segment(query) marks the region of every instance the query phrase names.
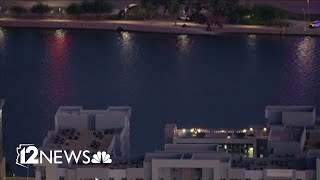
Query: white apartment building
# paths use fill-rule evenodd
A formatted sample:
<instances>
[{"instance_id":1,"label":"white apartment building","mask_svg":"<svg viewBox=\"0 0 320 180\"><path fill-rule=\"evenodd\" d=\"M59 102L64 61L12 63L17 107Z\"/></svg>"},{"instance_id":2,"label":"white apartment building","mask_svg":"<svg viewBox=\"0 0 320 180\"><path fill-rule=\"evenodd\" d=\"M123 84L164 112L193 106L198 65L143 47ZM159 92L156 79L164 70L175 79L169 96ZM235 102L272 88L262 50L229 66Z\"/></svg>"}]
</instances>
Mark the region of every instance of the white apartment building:
<instances>
[{"instance_id":1,"label":"white apartment building","mask_svg":"<svg viewBox=\"0 0 320 180\"><path fill-rule=\"evenodd\" d=\"M64 150L72 150L76 152L83 150L89 150L92 154L98 151L105 151L114 158L120 157L123 158L128 158L130 154L130 127L131 107L110 107L106 110L83 110L82 107L66 106L61 106L55 114L55 130L48 132L47 136L44 140L40 150L47 151L55 149ZM87 173L81 173L86 171L81 168L82 166L78 167L73 164L69 164L65 163L57 165L47 164L41 164L36 167L36 178L40 180L45 179L69 179L75 177L86 178ZM99 173L94 173L93 178L97 177ZM94 172L96 171L91 169L87 166L90 172ZM78 169L78 171L74 171L73 169ZM101 169L101 167L97 167L97 169Z\"/></svg>"},{"instance_id":2,"label":"white apartment building","mask_svg":"<svg viewBox=\"0 0 320 180\"><path fill-rule=\"evenodd\" d=\"M60 107L56 115L56 130L49 133L43 144L43 148L67 148L78 149L88 144L91 151L102 149L115 156L111 164L74 164L46 165L37 167L36 179L41 180L45 179L50 180L317 180L320 176L320 152L317 138L320 134L320 128L312 124L309 115L303 115L296 121L285 120L284 122L266 125L260 125L250 126L246 129L236 130L192 128L179 128L174 124L168 124L165 128L165 145L163 150L146 153L143 157L131 159L122 158L117 152L125 154L125 149L118 148L127 142L123 137L128 133L123 131L130 129L128 121L120 122L124 119L130 119L130 108L113 107L105 111L92 111L84 110L80 107ZM101 142L98 148L89 143L93 140ZM305 117L310 126L300 126ZM112 109L120 114L104 115ZM104 117L107 122L111 116L110 125L99 118ZM293 109L290 107L281 107L281 109ZM270 113L267 109L273 109L268 106L265 113ZM77 123L78 116L81 122ZM63 141L62 137L69 139ZM76 128L71 126L76 123ZM271 117L270 114L265 117Z\"/></svg>"},{"instance_id":3,"label":"white apartment building","mask_svg":"<svg viewBox=\"0 0 320 180\"><path fill-rule=\"evenodd\" d=\"M114 143L116 150L115 155L123 157L129 157L130 153L130 127L131 107L127 107L123 106L116 107L112 106L105 110L85 110L80 106L61 106L58 110L55 115L55 130L48 133L49 138L55 135L59 135L61 133L69 133L68 130L70 130L70 133L76 135L74 131L78 131L77 134L82 134L84 139L86 134L92 135L99 139L101 135L107 135L103 137L105 138L111 134L108 139L111 144ZM46 145L43 146L46 147Z\"/></svg>"}]
</instances>

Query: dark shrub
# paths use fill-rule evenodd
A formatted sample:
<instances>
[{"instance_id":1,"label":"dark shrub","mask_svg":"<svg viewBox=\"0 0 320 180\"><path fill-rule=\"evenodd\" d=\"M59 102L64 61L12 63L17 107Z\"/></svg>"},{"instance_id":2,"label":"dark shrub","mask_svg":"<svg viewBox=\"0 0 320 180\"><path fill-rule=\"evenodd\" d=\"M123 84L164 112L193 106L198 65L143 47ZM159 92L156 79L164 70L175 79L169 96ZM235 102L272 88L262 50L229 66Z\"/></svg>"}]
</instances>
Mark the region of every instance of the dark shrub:
<instances>
[{"instance_id":1,"label":"dark shrub","mask_svg":"<svg viewBox=\"0 0 320 180\"><path fill-rule=\"evenodd\" d=\"M46 14L51 12L51 7L50 7L47 5L40 2L38 2L38 3L33 6L32 5L31 12L33 13L42 14Z\"/></svg>"}]
</instances>

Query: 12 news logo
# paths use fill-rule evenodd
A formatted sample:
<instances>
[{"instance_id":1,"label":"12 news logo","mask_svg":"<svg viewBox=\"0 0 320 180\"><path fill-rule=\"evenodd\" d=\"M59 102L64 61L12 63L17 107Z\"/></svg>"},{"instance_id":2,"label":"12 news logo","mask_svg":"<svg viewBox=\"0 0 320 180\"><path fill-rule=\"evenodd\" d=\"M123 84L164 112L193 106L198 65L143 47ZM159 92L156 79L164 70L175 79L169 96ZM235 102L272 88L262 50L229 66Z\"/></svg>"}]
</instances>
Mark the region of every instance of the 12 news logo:
<instances>
[{"instance_id":1,"label":"12 news logo","mask_svg":"<svg viewBox=\"0 0 320 180\"><path fill-rule=\"evenodd\" d=\"M45 161L51 164L62 164L64 159L66 160L68 164L73 163L79 164L77 163L87 164L91 163L96 164L108 164L112 163L112 159L111 159L109 154L108 154L104 151L99 151L90 158L90 151L88 150L80 150L80 151L76 153L72 150L71 151L61 150L51 150L47 152L40 150L32 144L20 144L16 149L17 154L16 163L18 165L26 168L29 166L27 165L32 165L43 164L44 162Z\"/></svg>"}]
</instances>

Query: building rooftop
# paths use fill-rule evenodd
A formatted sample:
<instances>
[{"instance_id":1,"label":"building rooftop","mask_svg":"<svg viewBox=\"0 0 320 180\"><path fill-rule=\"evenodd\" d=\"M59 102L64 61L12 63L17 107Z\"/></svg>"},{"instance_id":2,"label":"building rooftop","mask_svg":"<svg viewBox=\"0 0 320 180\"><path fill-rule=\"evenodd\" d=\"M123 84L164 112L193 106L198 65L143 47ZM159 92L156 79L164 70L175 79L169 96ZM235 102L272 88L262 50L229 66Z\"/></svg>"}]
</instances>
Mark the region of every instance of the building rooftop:
<instances>
[{"instance_id":1,"label":"building rooftop","mask_svg":"<svg viewBox=\"0 0 320 180\"><path fill-rule=\"evenodd\" d=\"M116 107L112 106L107 109L103 110L85 110L80 106L60 106L55 115L55 130L72 128L79 129L89 129L102 130L110 128L122 128L128 126L130 121L131 113L131 107L123 106Z\"/></svg>"},{"instance_id":2,"label":"building rooftop","mask_svg":"<svg viewBox=\"0 0 320 180\"><path fill-rule=\"evenodd\" d=\"M180 129L176 129L174 135L175 138L198 138L219 139L250 139L258 137L261 138L266 138L267 136L267 128L264 126L250 126L250 128L246 129L205 129L197 128L185 129L187 128ZM256 133L258 131L261 133Z\"/></svg>"},{"instance_id":3,"label":"building rooftop","mask_svg":"<svg viewBox=\"0 0 320 180\"><path fill-rule=\"evenodd\" d=\"M115 134L117 134L121 133L122 129L106 129L103 131L84 130L66 129L61 129L63 130L55 131L49 131L48 136L43 143L43 147L41 148L56 149L62 149L67 150L71 149L75 151L77 151L85 149L90 150L90 152L95 152L99 150L107 150L114 139Z\"/></svg>"}]
</instances>

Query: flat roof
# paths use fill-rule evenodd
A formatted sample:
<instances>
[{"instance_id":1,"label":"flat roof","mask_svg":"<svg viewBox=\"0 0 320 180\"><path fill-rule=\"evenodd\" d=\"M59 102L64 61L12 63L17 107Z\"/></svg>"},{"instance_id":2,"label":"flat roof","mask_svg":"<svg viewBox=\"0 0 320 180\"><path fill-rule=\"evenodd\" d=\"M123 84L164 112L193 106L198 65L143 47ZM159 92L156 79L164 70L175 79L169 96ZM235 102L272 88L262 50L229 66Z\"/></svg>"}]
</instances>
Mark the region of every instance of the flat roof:
<instances>
[{"instance_id":1,"label":"flat roof","mask_svg":"<svg viewBox=\"0 0 320 180\"><path fill-rule=\"evenodd\" d=\"M107 150L109 147L116 134L121 133L121 129L106 129L101 131L87 130L64 129L57 131L51 131L48 133L48 137L46 138L42 147L42 148L47 149L52 149L73 150L77 152L78 151L86 149L86 150L90 150L90 152L96 152L99 150Z\"/></svg>"},{"instance_id":2,"label":"flat roof","mask_svg":"<svg viewBox=\"0 0 320 180\"><path fill-rule=\"evenodd\" d=\"M267 136L267 130L266 126L265 126L259 125L261 126L251 126L247 129L214 129L194 128L189 129L183 128L175 129L174 136L174 138L182 138L180 139L187 138L192 138L213 139L240 139L238 140L245 139L251 139L259 137L260 138L266 138ZM254 133L258 131L262 133Z\"/></svg>"}]
</instances>

